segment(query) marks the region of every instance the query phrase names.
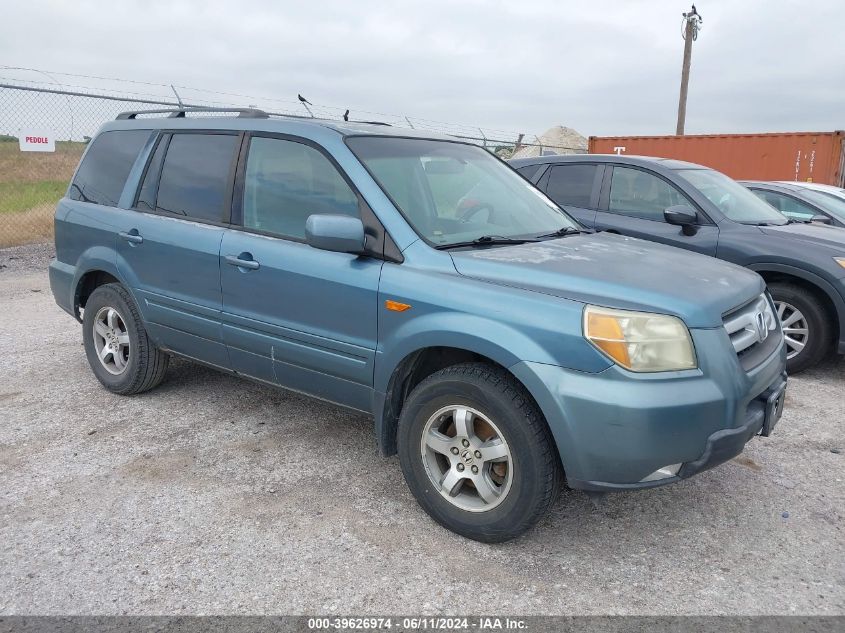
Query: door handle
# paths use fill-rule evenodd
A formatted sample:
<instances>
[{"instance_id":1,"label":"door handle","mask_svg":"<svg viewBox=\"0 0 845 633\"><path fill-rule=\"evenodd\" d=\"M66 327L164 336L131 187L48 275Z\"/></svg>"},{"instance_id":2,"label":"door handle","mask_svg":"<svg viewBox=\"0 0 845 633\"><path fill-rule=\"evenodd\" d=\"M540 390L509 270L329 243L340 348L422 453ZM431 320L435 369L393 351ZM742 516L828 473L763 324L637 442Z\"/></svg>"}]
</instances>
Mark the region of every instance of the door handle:
<instances>
[{"instance_id":1,"label":"door handle","mask_svg":"<svg viewBox=\"0 0 845 633\"><path fill-rule=\"evenodd\" d=\"M119 232L118 234L121 238L130 243L139 244L143 242L143 237L138 233L137 229L133 229L128 232Z\"/></svg>"},{"instance_id":2,"label":"door handle","mask_svg":"<svg viewBox=\"0 0 845 633\"><path fill-rule=\"evenodd\" d=\"M256 270L260 268L259 262L253 260L251 254L247 253L242 253L238 256L232 255L226 255L225 260L228 264L242 268L252 270ZM245 258L249 256L249 260Z\"/></svg>"}]
</instances>

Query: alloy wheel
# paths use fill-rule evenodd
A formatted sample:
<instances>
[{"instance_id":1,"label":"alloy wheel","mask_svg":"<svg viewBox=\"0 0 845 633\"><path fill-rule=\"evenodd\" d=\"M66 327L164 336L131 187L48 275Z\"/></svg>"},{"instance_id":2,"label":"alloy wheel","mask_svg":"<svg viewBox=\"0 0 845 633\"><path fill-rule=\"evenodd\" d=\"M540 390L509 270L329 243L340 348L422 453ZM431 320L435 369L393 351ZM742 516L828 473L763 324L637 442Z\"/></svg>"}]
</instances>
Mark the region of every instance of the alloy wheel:
<instances>
[{"instance_id":1,"label":"alloy wheel","mask_svg":"<svg viewBox=\"0 0 845 633\"><path fill-rule=\"evenodd\" d=\"M131 348L129 333L124 319L117 310L106 305L98 311L93 322L93 340L98 359L104 368L113 375L120 375L125 371L129 363Z\"/></svg>"},{"instance_id":2,"label":"alloy wheel","mask_svg":"<svg viewBox=\"0 0 845 633\"><path fill-rule=\"evenodd\" d=\"M496 425L481 412L463 405L450 405L440 409L429 418L424 427L420 445L422 459L430 481L445 499L461 509L472 512L484 512L493 509L503 501L510 490L513 479L513 461L508 443Z\"/></svg>"},{"instance_id":3,"label":"alloy wheel","mask_svg":"<svg viewBox=\"0 0 845 633\"><path fill-rule=\"evenodd\" d=\"M806 318L801 311L791 304L784 301L776 301L777 314L782 326L785 342L787 346L787 359L791 359L799 355L805 348L809 340L809 330Z\"/></svg>"}]
</instances>

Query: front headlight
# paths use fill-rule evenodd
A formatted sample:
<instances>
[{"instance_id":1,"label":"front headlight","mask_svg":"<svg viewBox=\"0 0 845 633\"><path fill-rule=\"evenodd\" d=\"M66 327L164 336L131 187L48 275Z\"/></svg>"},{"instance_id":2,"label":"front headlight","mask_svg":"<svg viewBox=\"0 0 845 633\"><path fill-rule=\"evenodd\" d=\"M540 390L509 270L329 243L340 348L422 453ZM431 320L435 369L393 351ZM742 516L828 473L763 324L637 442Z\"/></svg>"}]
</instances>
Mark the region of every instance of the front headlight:
<instances>
[{"instance_id":1,"label":"front headlight","mask_svg":"<svg viewBox=\"0 0 845 633\"><path fill-rule=\"evenodd\" d=\"M845 268L845 257L834 257L834 259L841 267Z\"/></svg>"},{"instance_id":2,"label":"front headlight","mask_svg":"<svg viewBox=\"0 0 845 633\"><path fill-rule=\"evenodd\" d=\"M606 308L588 305L584 309L583 334L592 344L618 364L634 372L655 372L694 369L697 365L696 356L688 328L681 320L673 316Z\"/></svg>"}]
</instances>

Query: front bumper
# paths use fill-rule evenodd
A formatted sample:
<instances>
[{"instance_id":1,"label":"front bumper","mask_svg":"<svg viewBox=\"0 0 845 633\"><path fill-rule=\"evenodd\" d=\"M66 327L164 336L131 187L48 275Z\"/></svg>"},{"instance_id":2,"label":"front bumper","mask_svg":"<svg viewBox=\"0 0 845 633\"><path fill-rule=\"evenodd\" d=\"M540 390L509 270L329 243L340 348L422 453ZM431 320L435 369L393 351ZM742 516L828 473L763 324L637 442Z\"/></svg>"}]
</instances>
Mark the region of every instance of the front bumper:
<instances>
[{"instance_id":1,"label":"front bumper","mask_svg":"<svg viewBox=\"0 0 845 633\"><path fill-rule=\"evenodd\" d=\"M584 481L568 479L569 487L593 491L629 490L655 487L677 482L726 462L740 454L749 440L761 433L765 418L766 399L767 389L762 396L750 402L746 410L746 422L739 427L726 429L713 433L707 438L704 451L698 459L684 463L676 476L662 478L658 480L646 481L624 484L596 481ZM782 380L772 388L778 388L787 381L784 373Z\"/></svg>"},{"instance_id":2,"label":"front bumper","mask_svg":"<svg viewBox=\"0 0 845 633\"><path fill-rule=\"evenodd\" d=\"M723 330L692 330L700 369L659 374L635 374L615 366L594 375L544 364L523 362L510 368L535 397L549 424L558 447L569 487L586 490L603 491L649 488L674 482L723 463L740 453L747 441L760 432L765 420L765 395L785 381L785 350L782 343L770 356L751 370L743 371ZM643 482L651 473L670 464L682 464L677 475Z\"/></svg>"}]
</instances>

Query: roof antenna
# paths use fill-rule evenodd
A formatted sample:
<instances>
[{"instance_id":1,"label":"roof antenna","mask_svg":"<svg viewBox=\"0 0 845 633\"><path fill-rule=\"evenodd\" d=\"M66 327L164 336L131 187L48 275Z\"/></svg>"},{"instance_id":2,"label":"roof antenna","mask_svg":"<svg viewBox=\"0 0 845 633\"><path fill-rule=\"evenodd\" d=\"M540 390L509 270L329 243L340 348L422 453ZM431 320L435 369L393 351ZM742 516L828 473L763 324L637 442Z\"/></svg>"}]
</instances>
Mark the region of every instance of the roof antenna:
<instances>
[{"instance_id":1,"label":"roof antenna","mask_svg":"<svg viewBox=\"0 0 845 633\"><path fill-rule=\"evenodd\" d=\"M349 118L348 120L349 112L350 112L349 109L346 109L345 113L343 115L343 120L347 122L348 122Z\"/></svg>"},{"instance_id":2,"label":"roof antenna","mask_svg":"<svg viewBox=\"0 0 845 633\"><path fill-rule=\"evenodd\" d=\"M178 103L181 109L184 105L182 101L180 96L173 85L172 83L170 86L175 95Z\"/></svg>"}]
</instances>

